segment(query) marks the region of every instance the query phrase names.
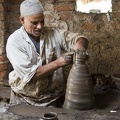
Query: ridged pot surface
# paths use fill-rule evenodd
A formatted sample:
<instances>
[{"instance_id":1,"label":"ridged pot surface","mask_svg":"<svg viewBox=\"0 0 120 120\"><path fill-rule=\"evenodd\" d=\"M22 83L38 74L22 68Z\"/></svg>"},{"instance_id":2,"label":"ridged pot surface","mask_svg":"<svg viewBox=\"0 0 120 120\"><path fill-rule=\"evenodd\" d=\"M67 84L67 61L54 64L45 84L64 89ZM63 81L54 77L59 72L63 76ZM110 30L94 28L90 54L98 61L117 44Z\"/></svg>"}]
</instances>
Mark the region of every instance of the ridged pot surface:
<instances>
[{"instance_id":1,"label":"ridged pot surface","mask_svg":"<svg viewBox=\"0 0 120 120\"><path fill-rule=\"evenodd\" d=\"M67 84L65 99L63 106L65 108L70 109L74 109L83 110L92 109L94 105L94 101L93 88L93 84L91 76L89 73L88 69L85 63L86 58L86 54L84 53L87 51L77 51L75 54L75 58L74 56L75 61L71 69L68 77Z\"/></svg>"}]
</instances>

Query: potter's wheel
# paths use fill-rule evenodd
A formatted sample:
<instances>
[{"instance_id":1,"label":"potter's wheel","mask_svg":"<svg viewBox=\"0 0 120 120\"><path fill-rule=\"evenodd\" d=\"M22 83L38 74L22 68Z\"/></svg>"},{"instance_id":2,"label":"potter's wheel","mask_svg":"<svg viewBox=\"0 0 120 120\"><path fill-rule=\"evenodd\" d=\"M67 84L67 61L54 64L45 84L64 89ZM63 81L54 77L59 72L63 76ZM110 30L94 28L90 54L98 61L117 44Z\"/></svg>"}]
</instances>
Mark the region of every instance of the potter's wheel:
<instances>
[{"instance_id":1,"label":"potter's wheel","mask_svg":"<svg viewBox=\"0 0 120 120\"><path fill-rule=\"evenodd\" d=\"M40 118L42 117L44 113L49 112L54 112L58 114L58 120L98 120L102 118L102 119L107 120L118 120L120 117L119 113L120 111L120 110L116 110L116 112L114 113L110 113L110 110L113 110L111 109L102 109L98 110L100 109L85 111L80 111L67 109L57 108L41 107L32 106L30 105L21 104L17 105L11 106L8 108L8 112L19 115L27 117L36 117ZM117 99L116 101L116 98L114 104L112 104L110 108L114 108L115 106L119 106L120 104L119 100Z\"/></svg>"},{"instance_id":2,"label":"potter's wheel","mask_svg":"<svg viewBox=\"0 0 120 120\"><path fill-rule=\"evenodd\" d=\"M70 114L74 113L73 110L68 110L60 108L45 107L41 107L29 105L23 104L17 104L19 105L14 105L9 107L8 110L8 112L15 114L24 116L29 117L40 117L40 118L46 113L54 112L58 114L58 116L59 120L68 120L68 118Z\"/></svg>"}]
</instances>

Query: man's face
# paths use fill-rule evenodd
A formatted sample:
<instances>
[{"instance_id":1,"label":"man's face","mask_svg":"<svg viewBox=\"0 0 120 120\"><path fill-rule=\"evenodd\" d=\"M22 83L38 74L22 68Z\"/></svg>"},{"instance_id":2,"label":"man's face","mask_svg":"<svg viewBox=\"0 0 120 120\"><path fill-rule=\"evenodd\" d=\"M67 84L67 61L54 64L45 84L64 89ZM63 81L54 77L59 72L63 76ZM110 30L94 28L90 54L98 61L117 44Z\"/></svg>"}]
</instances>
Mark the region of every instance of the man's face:
<instances>
[{"instance_id":1,"label":"man's face","mask_svg":"<svg viewBox=\"0 0 120 120\"><path fill-rule=\"evenodd\" d=\"M26 17L22 18L20 18L20 20L26 31L31 35L35 37L39 37L41 33L42 29L44 25L44 16L41 12L41 14L38 14Z\"/></svg>"}]
</instances>

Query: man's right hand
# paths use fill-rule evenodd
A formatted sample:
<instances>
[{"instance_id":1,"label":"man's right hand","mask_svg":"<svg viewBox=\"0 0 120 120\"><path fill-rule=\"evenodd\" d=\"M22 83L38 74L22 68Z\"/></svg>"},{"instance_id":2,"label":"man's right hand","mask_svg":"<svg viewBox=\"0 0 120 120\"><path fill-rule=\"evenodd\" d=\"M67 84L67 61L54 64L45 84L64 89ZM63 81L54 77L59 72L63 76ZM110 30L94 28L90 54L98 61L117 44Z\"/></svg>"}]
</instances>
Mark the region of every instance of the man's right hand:
<instances>
[{"instance_id":1,"label":"man's right hand","mask_svg":"<svg viewBox=\"0 0 120 120\"><path fill-rule=\"evenodd\" d=\"M36 73L33 78L35 80L40 78L45 77L53 72L61 67L65 66L66 65L72 64L73 62L73 54L75 53L71 52L67 52L63 54L60 56L60 57L53 61L45 65L40 66L37 70Z\"/></svg>"},{"instance_id":2,"label":"man's right hand","mask_svg":"<svg viewBox=\"0 0 120 120\"><path fill-rule=\"evenodd\" d=\"M73 54L75 53L71 52L65 52L67 53L63 53L57 60L57 61L61 67L67 65L74 63L73 62Z\"/></svg>"}]
</instances>

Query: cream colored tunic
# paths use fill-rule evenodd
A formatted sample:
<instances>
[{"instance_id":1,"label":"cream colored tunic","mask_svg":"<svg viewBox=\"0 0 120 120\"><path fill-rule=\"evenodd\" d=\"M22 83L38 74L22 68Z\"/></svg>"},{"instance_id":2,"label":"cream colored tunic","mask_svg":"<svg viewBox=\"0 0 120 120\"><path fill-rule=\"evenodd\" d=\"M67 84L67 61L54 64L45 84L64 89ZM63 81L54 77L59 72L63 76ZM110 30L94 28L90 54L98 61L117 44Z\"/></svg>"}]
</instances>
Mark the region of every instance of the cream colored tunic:
<instances>
[{"instance_id":1,"label":"cream colored tunic","mask_svg":"<svg viewBox=\"0 0 120 120\"><path fill-rule=\"evenodd\" d=\"M48 63L52 61L61 55L62 51L65 50L70 51L73 47L73 45L76 41L81 35L77 33L72 33L67 31L55 29L48 29L44 28L40 39L40 54L38 54L35 47L33 43L26 32L22 26L21 28L17 30L12 34L10 36L8 39L6 48L7 54L7 56L12 65L14 70L9 74L9 83L13 91L21 96L29 103L33 105L44 106L48 105L49 104L58 98L63 94L65 93L65 86L66 86L63 74L63 68L61 68L56 71L43 79L39 79L35 81L35 79L33 82L32 78L36 72L36 70L38 67Z\"/></svg>"}]
</instances>

